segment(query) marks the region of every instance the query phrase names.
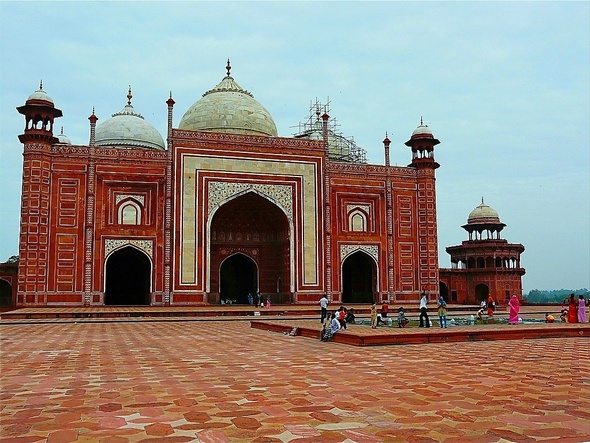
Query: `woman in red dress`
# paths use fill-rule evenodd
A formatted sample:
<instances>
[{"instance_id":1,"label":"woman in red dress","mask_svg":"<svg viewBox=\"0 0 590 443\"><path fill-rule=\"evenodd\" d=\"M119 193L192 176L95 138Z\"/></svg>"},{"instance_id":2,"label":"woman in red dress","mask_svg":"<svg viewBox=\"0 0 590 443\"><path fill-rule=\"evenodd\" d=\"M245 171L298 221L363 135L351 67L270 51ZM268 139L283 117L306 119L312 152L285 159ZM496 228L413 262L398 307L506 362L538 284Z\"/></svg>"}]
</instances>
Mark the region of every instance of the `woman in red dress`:
<instances>
[{"instance_id":1,"label":"woman in red dress","mask_svg":"<svg viewBox=\"0 0 590 443\"><path fill-rule=\"evenodd\" d=\"M577 311L578 307L578 303L575 298L575 294L571 293L569 298L568 301L568 305L567 322L570 323L577 323L578 321L578 313Z\"/></svg>"}]
</instances>

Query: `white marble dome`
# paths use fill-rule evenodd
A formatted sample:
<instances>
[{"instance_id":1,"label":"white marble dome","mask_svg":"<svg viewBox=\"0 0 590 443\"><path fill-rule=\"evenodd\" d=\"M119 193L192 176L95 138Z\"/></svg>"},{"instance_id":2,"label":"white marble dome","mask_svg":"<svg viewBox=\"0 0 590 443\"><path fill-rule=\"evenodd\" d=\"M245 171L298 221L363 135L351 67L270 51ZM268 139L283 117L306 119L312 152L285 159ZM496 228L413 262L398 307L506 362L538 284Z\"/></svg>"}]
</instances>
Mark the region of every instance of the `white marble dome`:
<instances>
[{"instance_id":1,"label":"white marble dome","mask_svg":"<svg viewBox=\"0 0 590 443\"><path fill-rule=\"evenodd\" d=\"M500 219L498 213L484 202L482 197L482 202L469 214L468 219L468 223L479 222L489 222L500 223Z\"/></svg>"},{"instance_id":2,"label":"white marble dome","mask_svg":"<svg viewBox=\"0 0 590 443\"><path fill-rule=\"evenodd\" d=\"M56 137L58 140L58 142L59 144L70 145L72 144L70 140L63 132L63 126L61 129L60 135L59 133Z\"/></svg>"},{"instance_id":3,"label":"white marble dome","mask_svg":"<svg viewBox=\"0 0 590 443\"><path fill-rule=\"evenodd\" d=\"M39 87L39 89L33 93L27 98L26 102L33 101L42 101L47 102L53 106L54 106L54 102L52 98L43 90L43 85L41 80Z\"/></svg>"},{"instance_id":4,"label":"white marble dome","mask_svg":"<svg viewBox=\"0 0 590 443\"><path fill-rule=\"evenodd\" d=\"M421 124L412 132L412 136L419 135L428 135L432 136L433 135L432 132L429 127L421 122Z\"/></svg>"},{"instance_id":5,"label":"white marble dome","mask_svg":"<svg viewBox=\"0 0 590 443\"><path fill-rule=\"evenodd\" d=\"M128 102L126 106L119 112L112 115L112 117L96 127L95 138L95 144L98 146L109 146L123 148L133 148L137 147L141 148L161 150L165 150L165 146L163 138L153 125L147 122L141 114L137 113L131 104L131 91L129 91Z\"/></svg>"},{"instance_id":6,"label":"white marble dome","mask_svg":"<svg viewBox=\"0 0 590 443\"><path fill-rule=\"evenodd\" d=\"M230 68L228 61L227 74L216 87L206 92L201 99L196 102L186 111L179 124L179 129L241 134L272 136L278 136L276 126L269 112L258 102L253 98L252 94L242 89L229 74Z\"/></svg>"}]
</instances>

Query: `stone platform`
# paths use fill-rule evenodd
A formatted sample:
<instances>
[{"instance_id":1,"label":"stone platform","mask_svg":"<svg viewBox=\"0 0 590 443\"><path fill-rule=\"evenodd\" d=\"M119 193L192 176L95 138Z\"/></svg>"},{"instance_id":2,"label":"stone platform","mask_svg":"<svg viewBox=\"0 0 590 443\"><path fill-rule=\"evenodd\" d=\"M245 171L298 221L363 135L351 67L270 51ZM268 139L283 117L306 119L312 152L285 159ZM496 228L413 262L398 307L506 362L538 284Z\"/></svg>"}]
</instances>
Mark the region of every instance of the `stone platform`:
<instances>
[{"instance_id":1,"label":"stone platform","mask_svg":"<svg viewBox=\"0 0 590 443\"><path fill-rule=\"evenodd\" d=\"M485 324L458 326L452 326L445 329L435 326L428 328L410 327L402 328L387 326L379 326L376 330L367 325L348 325L347 330L342 330L334 335L332 341L345 344L357 346L398 345L411 344L444 343L498 340L512 340L569 337L581 337L590 338L590 323L580 324L554 323L550 324L540 323L511 325L505 324ZM309 321L295 319L282 321L262 320L250 322L252 328L287 334L291 333L296 335L315 339L319 339L321 327L318 321Z\"/></svg>"}]
</instances>

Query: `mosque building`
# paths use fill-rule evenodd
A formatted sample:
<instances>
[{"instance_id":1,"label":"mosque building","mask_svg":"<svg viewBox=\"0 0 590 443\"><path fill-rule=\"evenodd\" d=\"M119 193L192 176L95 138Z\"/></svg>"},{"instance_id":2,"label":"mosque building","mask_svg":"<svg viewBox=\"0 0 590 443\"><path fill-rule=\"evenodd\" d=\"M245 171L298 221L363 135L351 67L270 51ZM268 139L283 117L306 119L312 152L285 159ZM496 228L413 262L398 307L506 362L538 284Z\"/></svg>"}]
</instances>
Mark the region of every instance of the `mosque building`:
<instances>
[{"instance_id":1,"label":"mosque building","mask_svg":"<svg viewBox=\"0 0 590 443\"><path fill-rule=\"evenodd\" d=\"M177 127L173 126L175 102L170 94L165 138L133 107L131 87L123 109L100 123L94 109L89 118L89 145L73 145L63 133L55 134L55 120L63 115L41 85L17 110L25 117L25 131L18 137L23 145L23 178L18 271L0 281L11 286L11 304L18 307L133 305L166 306L190 306L225 302L248 303L248 294L259 293L274 303L315 304L325 292L333 303L417 302L422 291L435 301L439 293L435 172L439 165L433 156L438 141L422 121L407 140L409 166L392 166L389 161L390 139L383 140L384 165L367 164L364 150L336 131L327 106L313 105L309 119L293 137L279 136L271 114L232 78L228 60L226 76L185 111ZM445 282L445 290L455 287L457 279Z\"/></svg>"}]
</instances>

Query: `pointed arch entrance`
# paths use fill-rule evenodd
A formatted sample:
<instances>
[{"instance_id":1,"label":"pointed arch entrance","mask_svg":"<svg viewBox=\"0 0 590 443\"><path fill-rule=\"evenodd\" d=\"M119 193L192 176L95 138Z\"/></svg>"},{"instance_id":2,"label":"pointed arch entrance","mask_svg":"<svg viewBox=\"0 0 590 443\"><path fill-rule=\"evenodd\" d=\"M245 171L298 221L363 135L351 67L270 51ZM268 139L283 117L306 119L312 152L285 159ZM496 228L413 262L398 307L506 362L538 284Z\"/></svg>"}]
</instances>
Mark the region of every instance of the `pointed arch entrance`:
<instances>
[{"instance_id":1,"label":"pointed arch entrance","mask_svg":"<svg viewBox=\"0 0 590 443\"><path fill-rule=\"evenodd\" d=\"M373 303L376 290L376 266L374 260L368 255L362 251L358 251L345 258L342 267L342 303Z\"/></svg>"},{"instance_id":2,"label":"pointed arch entrance","mask_svg":"<svg viewBox=\"0 0 590 443\"><path fill-rule=\"evenodd\" d=\"M250 191L229 200L216 211L212 218L210 226L210 302L215 303L220 301L222 297L236 300L240 303L248 303L247 294L258 290L264 298L269 295L273 303L280 303L290 299L291 265L290 225L286 215L278 206L263 196Z\"/></svg>"},{"instance_id":3,"label":"pointed arch entrance","mask_svg":"<svg viewBox=\"0 0 590 443\"><path fill-rule=\"evenodd\" d=\"M13 305L12 297L12 287L5 279L0 279L0 307L8 307Z\"/></svg>"},{"instance_id":4,"label":"pointed arch entrance","mask_svg":"<svg viewBox=\"0 0 590 443\"><path fill-rule=\"evenodd\" d=\"M482 300L486 301L488 297L490 292L489 291L489 287L485 284L481 283L483 284L478 284L475 288L475 299L477 302L481 302Z\"/></svg>"},{"instance_id":5,"label":"pointed arch entrance","mask_svg":"<svg viewBox=\"0 0 590 443\"><path fill-rule=\"evenodd\" d=\"M233 303L244 304L248 304L248 293L254 294L258 289L258 272L256 264L252 259L240 253L236 253L222 262L220 270L220 299L225 301L229 300Z\"/></svg>"},{"instance_id":6,"label":"pointed arch entrance","mask_svg":"<svg viewBox=\"0 0 590 443\"><path fill-rule=\"evenodd\" d=\"M151 262L146 254L131 246L127 246L113 252L107 259L105 268L105 305L150 305Z\"/></svg>"}]
</instances>

